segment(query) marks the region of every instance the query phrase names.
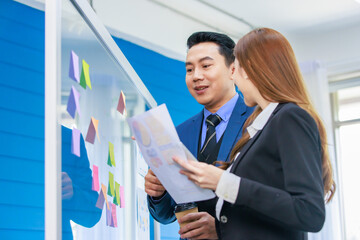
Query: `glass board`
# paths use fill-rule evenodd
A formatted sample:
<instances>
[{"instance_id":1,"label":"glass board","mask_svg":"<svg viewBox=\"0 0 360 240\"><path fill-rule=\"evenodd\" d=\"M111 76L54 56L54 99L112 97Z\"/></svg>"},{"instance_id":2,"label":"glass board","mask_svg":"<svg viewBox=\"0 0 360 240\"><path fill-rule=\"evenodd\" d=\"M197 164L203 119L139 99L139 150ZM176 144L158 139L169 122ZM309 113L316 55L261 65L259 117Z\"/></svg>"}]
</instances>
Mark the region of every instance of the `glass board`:
<instances>
[{"instance_id":1,"label":"glass board","mask_svg":"<svg viewBox=\"0 0 360 240\"><path fill-rule=\"evenodd\" d=\"M90 21L98 21L90 11L88 4L86 9L81 9L87 1L74 1L64 0L62 4L61 39L61 104L59 108L61 112L62 138L61 142L62 156L62 239L77 239L81 240L104 239L149 239L149 215L146 204L146 195L141 187L143 184L144 166L135 144L131 138L131 134L125 118L142 112L154 102L151 95L144 95L137 84L141 80L136 76L133 80L133 70L127 62L115 56L110 47L104 43L104 37ZM138 166L143 165L138 172Z\"/></svg>"}]
</instances>

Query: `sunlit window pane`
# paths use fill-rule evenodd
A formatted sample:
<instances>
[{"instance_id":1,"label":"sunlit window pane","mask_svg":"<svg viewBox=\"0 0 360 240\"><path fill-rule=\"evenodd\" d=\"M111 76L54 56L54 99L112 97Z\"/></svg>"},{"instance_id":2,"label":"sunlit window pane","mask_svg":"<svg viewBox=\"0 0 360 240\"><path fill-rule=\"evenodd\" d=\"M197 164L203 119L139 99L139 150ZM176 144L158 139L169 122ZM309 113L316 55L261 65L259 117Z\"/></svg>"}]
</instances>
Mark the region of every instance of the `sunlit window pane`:
<instances>
[{"instance_id":1,"label":"sunlit window pane","mask_svg":"<svg viewBox=\"0 0 360 240\"><path fill-rule=\"evenodd\" d=\"M352 124L354 125L343 126L339 128L340 146L340 158L342 174L341 173L342 181L342 191L344 198L344 208L347 240L360 240L360 221L359 217L360 215L359 192L359 181L360 159L360 143L359 139L360 135L360 124Z\"/></svg>"},{"instance_id":2,"label":"sunlit window pane","mask_svg":"<svg viewBox=\"0 0 360 240\"><path fill-rule=\"evenodd\" d=\"M338 112L339 121L344 121L349 120L356 119L360 118L360 86L356 87L343 89L338 91L338 95L339 113Z\"/></svg>"}]
</instances>

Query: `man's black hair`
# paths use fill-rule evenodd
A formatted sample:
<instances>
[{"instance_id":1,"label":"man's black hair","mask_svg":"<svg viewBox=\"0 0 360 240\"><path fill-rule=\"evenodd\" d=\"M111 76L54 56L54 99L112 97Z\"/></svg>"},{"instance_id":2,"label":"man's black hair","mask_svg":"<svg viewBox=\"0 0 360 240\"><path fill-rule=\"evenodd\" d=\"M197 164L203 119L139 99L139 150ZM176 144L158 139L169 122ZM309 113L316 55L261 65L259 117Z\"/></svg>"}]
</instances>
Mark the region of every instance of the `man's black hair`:
<instances>
[{"instance_id":1,"label":"man's black hair","mask_svg":"<svg viewBox=\"0 0 360 240\"><path fill-rule=\"evenodd\" d=\"M212 42L216 43L219 47L219 53L223 56L225 57L225 61L227 66L231 66L229 65L234 62L235 58L233 51L235 46L235 42L229 37L227 35L214 32L195 32L189 37L187 41L187 45L188 49L189 49L195 45L200 43L207 42Z\"/></svg>"}]
</instances>

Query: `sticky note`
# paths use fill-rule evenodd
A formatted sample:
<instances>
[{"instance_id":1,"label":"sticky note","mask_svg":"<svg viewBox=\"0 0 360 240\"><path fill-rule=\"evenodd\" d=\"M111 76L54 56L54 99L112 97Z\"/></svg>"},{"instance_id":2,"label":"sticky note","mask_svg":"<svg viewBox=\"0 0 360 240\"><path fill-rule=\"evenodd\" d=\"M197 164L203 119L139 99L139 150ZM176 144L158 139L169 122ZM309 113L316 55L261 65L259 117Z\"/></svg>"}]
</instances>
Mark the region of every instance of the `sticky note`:
<instances>
[{"instance_id":1,"label":"sticky note","mask_svg":"<svg viewBox=\"0 0 360 240\"><path fill-rule=\"evenodd\" d=\"M109 143L109 147L108 160L107 164L110 166L114 166L115 167L114 149L114 145L110 142Z\"/></svg>"},{"instance_id":2,"label":"sticky note","mask_svg":"<svg viewBox=\"0 0 360 240\"><path fill-rule=\"evenodd\" d=\"M120 208L125 208L125 200L124 191L124 187L122 186L120 186Z\"/></svg>"},{"instance_id":3,"label":"sticky note","mask_svg":"<svg viewBox=\"0 0 360 240\"><path fill-rule=\"evenodd\" d=\"M120 203L120 196L119 189L120 185L119 183L115 181L115 194L113 198L113 203L117 205L118 207Z\"/></svg>"},{"instance_id":4,"label":"sticky note","mask_svg":"<svg viewBox=\"0 0 360 240\"><path fill-rule=\"evenodd\" d=\"M109 174L109 180L107 193L109 196L113 196L115 195L114 188L114 176L110 171Z\"/></svg>"},{"instance_id":5,"label":"sticky note","mask_svg":"<svg viewBox=\"0 0 360 240\"><path fill-rule=\"evenodd\" d=\"M98 168L96 165L93 165L93 173L92 186L92 190L95 191L99 191L99 183Z\"/></svg>"},{"instance_id":6,"label":"sticky note","mask_svg":"<svg viewBox=\"0 0 360 240\"><path fill-rule=\"evenodd\" d=\"M88 129L86 139L87 142L94 144L95 138L95 134L96 134L99 141L100 141L100 139L98 133L98 122L100 121L94 118L92 116L91 119Z\"/></svg>"},{"instance_id":7,"label":"sticky note","mask_svg":"<svg viewBox=\"0 0 360 240\"><path fill-rule=\"evenodd\" d=\"M72 138L71 149L71 153L79 157L80 157L80 130L79 130L75 128L73 128L72 131Z\"/></svg>"},{"instance_id":8,"label":"sticky note","mask_svg":"<svg viewBox=\"0 0 360 240\"><path fill-rule=\"evenodd\" d=\"M126 116L126 102L124 93L121 90L120 96L118 101L117 110L118 111L124 116Z\"/></svg>"},{"instance_id":9,"label":"sticky note","mask_svg":"<svg viewBox=\"0 0 360 240\"><path fill-rule=\"evenodd\" d=\"M107 209L111 209L110 208L107 198L106 190L106 186L103 184L101 184L101 189L99 193L99 196L97 201L96 206L97 207L100 209L104 208L103 207L104 202L106 202L107 206Z\"/></svg>"},{"instance_id":10,"label":"sticky note","mask_svg":"<svg viewBox=\"0 0 360 240\"><path fill-rule=\"evenodd\" d=\"M69 74L69 77L75 81L79 83L80 82L79 75L79 59L77 55L74 51L71 51L70 56Z\"/></svg>"},{"instance_id":11,"label":"sticky note","mask_svg":"<svg viewBox=\"0 0 360 240\"><path fill-rule=\"evenodd\" d=\"M82 71L80 79L80 84L85 90L87 85L90 89L92 89L91 84L89 70L89 66L84 59L83 61L82 59Z\"/></svg>"},{"instance_id":12,"label":"sticky note","mask_svg":"<svg viewBox=\"0 0 360 240\"><path fill-rule=\"evenodd\" d=\"M71 118L75 118L75 115L77 111L80 116L80 107L79 103L80 93L72 86L68 100L67 107L67 109L68 113L73 117Z\"/></svg>"},{"instance_id":13,"label":"sticky note","mask_svg":"<svg viewBox=\"0 0 360 240\"><path fill-rule=\"evenodd\" d=\"M116 209L116 205L114 204L112 204L112 213L111 211L112 215L111 213L112 217L111 226L113 227L117 227L117 222Z\"/></svg>"},{"instance_id":14,"label":"sticky note","mask_svg":"<svg viewBox=\"0 0 360 240\"><path fill-rule=\"evenodd\" d=\"M111 226L112 224L112 218L113 220L112 215L112 203L108 203L110 206L110 208L106 210L106 224L107 226Z\"/></svg>"}]
</instances>

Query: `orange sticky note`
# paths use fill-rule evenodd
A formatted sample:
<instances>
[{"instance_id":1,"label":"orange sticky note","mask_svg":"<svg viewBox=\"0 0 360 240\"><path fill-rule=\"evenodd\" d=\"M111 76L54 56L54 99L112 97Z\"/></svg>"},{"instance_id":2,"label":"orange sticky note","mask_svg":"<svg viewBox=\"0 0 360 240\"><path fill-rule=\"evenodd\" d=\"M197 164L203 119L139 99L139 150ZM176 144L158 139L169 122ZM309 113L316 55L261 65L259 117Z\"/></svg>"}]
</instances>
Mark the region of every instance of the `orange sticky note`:
<instances>
[{"instance_id":1,"label":"orange sticky note","mask_svg":"<svg viewBox=\"0 0 360 240\"><path fill-rule=\"evenodd\" d=\"M118 101L117 110L124 116L126 116L126 102L124 93L121 90L120 96Z\"/></svg>"},{"instance_id":2,"label":"orange sticky note","mask_svg":"<svg viewBox=\"0 0 360 240\"><path fill-rule=\"evenodd\" d=\"M100 139L98 133L98 126L99 120L95 119L96 118L91 117L91 120L88 129L86 139L87 142L94 144L95 138L95 133L100 143Z\"/></svg>"}]
</instances>

